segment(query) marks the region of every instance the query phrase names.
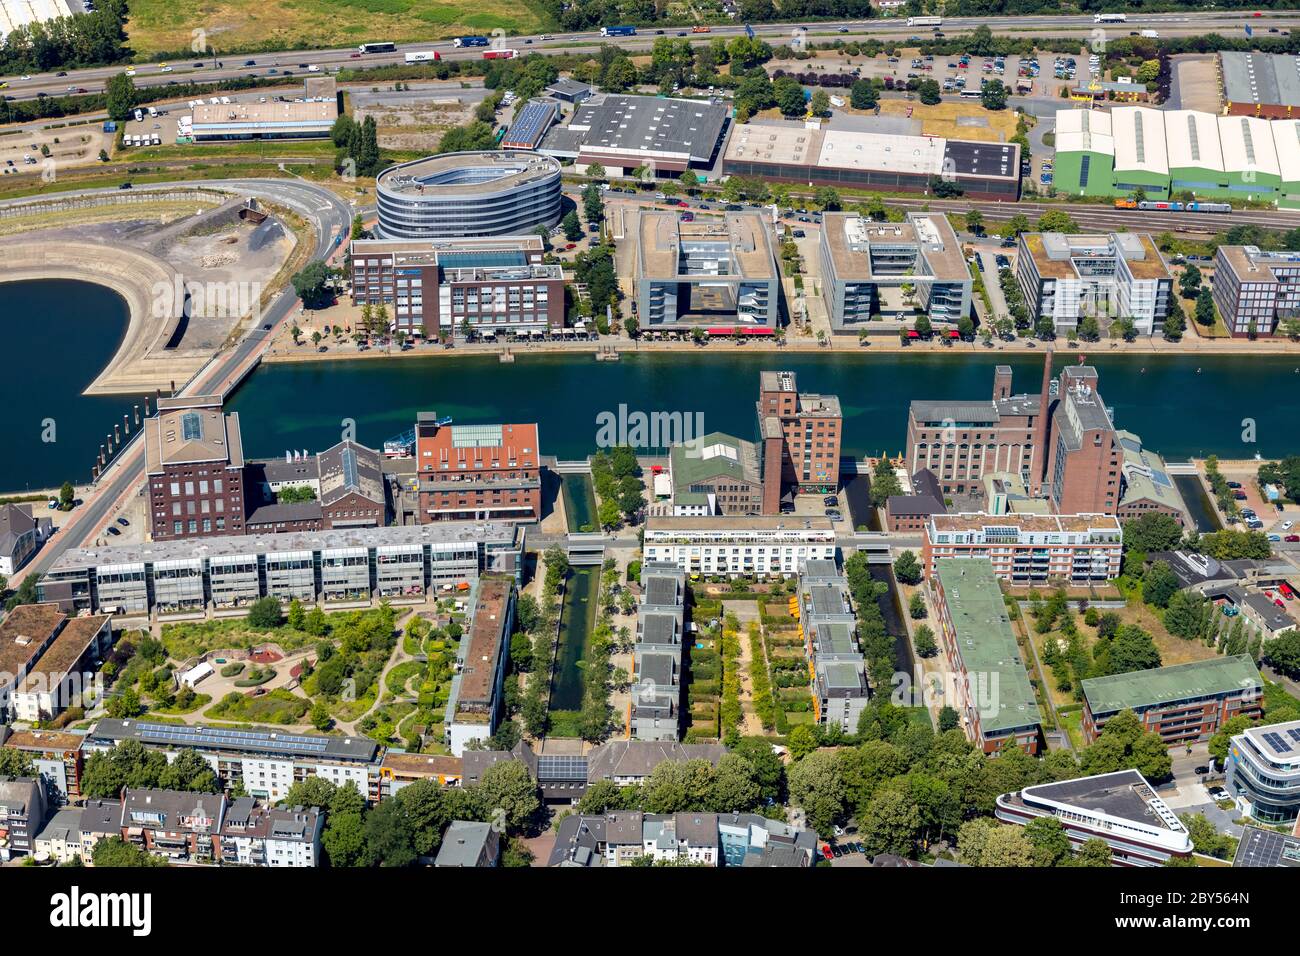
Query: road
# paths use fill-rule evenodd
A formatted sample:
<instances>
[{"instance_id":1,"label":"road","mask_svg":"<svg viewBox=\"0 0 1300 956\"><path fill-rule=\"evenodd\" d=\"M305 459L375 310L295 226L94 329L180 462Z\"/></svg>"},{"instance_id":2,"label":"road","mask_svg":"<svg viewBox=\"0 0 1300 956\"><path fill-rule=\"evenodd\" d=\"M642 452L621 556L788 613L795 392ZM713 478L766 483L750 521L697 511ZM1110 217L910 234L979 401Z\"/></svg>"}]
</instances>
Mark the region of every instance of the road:
<instances>
[{"instance_id":1,"label":"road","mask_svg":"<svg viewBox=\"0 0 1300 956\"><path fill-rule=\"evenodd\" d=\"M126 499L133 494L144 479L144 456L140 430L102 475L96 487L29 566L26 573L43 574L64 551L92 542ZM328 189L300 180L251 179L247 180L217 180L197 184L206 189L224 190L285 206L312 223L318 235L313 258L326 258L334 249L335 236L346 238L353 213L352 208ZM220 353L177 393L184 395L225 393L232 382L237 382L259 361L262 350L274 338L278 326L296 311L299 299L289 285L266 307L260 324L254 325L232 349ZM197 185L190 182L152 184L150 188L163 189ZM72 196L109 192L114 190L82 190L59 195ZM1 202L6 205L32 201L28 199Z\"/></svg>"},{"instance_id":2,"label":"road","mask_svg":"<svg viewBox=\"0 0 1300 956\"><path fill-rule=\"evenodd\" d=\"M354 48L288 51L266 54L207 53L200 59L169 62L165 73L161 63L135 65L135 85L145 87L185 82L205 82L249 76L266 76L271 68L282 76L286 68L295 76L305 75L309 65L328 71L349 67L404 64L406 52L435 50L446 60L481 59L483 48L456 49L447 40L398 44L395 53L362 55ZM1286 28L1300 26L1300 13L1277 11L1256 19L1247 11L1191 11L1176 13L1130 14L1126 23L1104 27L1115 35L1154 27L1164 36L1222 32L1241 33L1248 23L1261 35L1271 26ZM746 33L744 24L713 25L707 34L684 33L680 27L644 28L634 37L602 38L598 31L501 37L503 46L525 52L569 53L575 45L593 46L609 41L630 52L649 50L657 35L683 36L693 43L707 43L716 37L731 38ZM811 43L820 40L904 39L914 36L929 37L929 28L907 26L905 17L856 21L850 20L812 23L806 26L795 23L754 24L755 36L775 43L790 42L801 30ZM1050 37L1077 36L1087 40L1099 27L1090 15L1031 15L999 18L945 18L941 29L949 33L968 32L983 24L1018 35L1033 34ZM52 72L35 74L26 79L10 78L7 95L26 100L40 94L64 96L71 88L100 93L108 79L124 70L122 65L66 71L62 77Z\"/></svg>"}]
</instances>

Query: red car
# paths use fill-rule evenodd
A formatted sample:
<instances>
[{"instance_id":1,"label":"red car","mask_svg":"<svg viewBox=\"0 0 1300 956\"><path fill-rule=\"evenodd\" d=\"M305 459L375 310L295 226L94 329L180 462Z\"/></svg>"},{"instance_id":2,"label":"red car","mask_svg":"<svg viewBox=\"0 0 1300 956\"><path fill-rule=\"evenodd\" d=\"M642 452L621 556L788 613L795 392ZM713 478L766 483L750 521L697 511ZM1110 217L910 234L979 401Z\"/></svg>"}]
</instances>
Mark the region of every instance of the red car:
<instances>
[{"instance_id":1,"label":"red car","mask_svg":"<svg viewBox=\"0 0 1300 956\"><path fill-rule=\"evenodd\" d=\"M825 859L829 861L834 859L834 853L828 843L822 846L822 853Z\"/></svg>"},{"instance_id":2,"label":"red car","mask_svg":"<svg viewBox=\"0 0 1300 956\"><path fill-rule=\"evenodd\" d=\"M1290 534L1285 536L1284 541L1291 543L1300 542L1300 535L1296 534ZM1283 586L1282 590L1287 599L1294 599L1294 594Z\"/></svg>"}]
</instances>

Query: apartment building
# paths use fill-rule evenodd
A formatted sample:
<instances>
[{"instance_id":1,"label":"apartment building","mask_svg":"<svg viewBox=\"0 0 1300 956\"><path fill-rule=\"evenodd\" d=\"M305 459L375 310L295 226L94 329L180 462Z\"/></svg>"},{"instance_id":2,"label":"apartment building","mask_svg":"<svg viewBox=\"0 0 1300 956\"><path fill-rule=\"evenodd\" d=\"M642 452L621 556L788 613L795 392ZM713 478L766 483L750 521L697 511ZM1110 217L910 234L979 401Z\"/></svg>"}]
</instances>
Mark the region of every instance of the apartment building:
<instances>
[{"instance_id":1,"label":"apartment building","mask_svg":"<svg viewBox=\"0 0 1300 956\"><path fill-rule=\"evenodd\" d=\"M1232 738L1225 768L1228 792L1248 804L1250 816L1262 823L1271 825L1290 824L1300 815L1300 720L1249 728Z\"/></svg>"},{"instance_id":2,"label":"apartment building","mask_svg":"<svg viewBox=\"0 0 1300 956\"><path fill-rule=\"evenodd\" d=\"M841 406L837 396L799 392L795 373L787 371L761 371L757 411L759 433L763 449L763 472L765 479L764 514L778 514L782 496L788 492L824 494L838 492L843 421ZM772 476L778 474L781 481L773 481Z\"/></svg>"},{"instance_id":3,"label":"apartment building","mask_svg":"<svg viewBox=\"0 0 1300 956\"><path fill-rule=\"evenodd\" d=\"M500 854L500 838L497 828L489 823L453 820L444 833L434 865L438 867L456 867L489 868L498 865Z\"/></svg>"},{"instance_id":4,"label":"apartment building","mask_svg":"<svg viewBox=\"0 0 1300 956\"><path fill-rule=\"evenodd\" d=\"M419 485L419 518L422 523L465 520L541 521L541 471L537 424L457 425L432 413L419 413L416 425L416 450Z\"/></svg>"},{"instance_id":5,"label":"apartment building","mask_svg":"<svg viewBox=\"0 0 1300 956\"><path fill-rule=\"evenodd\" d=\"M109 611L137 617L156 612L160 617L243 610L261 597L274 596L286 605L295 598L305 605L362 605L375 599L414 604L431 592L467 586L482 573L521 574L525 530L513 524L450 521L437 524L332 530L313 533L228 536L207 541L202 552L181 541L91 549L70 549L59 556L37 587L40 596L68 612Z\"/></svg>"},{"instance_id":6,"label":"apartment building","mask_svg":"<svg viewBox=\"0 0 1300 956\"><path fill-rule=\"evenodd\" d=\"M1062 514L1114 514L1118 508L1122 483L1121 470L1123 451L1109 411L1097 391L1098 375L1094 367L1080 365L1063 368L1058 383L1058 400L1051 414L1049 454L1045 490L1055 510Z\"/></svg>"},{"instance_id":7,"label":"apartment building","mask_svg":"<svg viewBox=\"0 0 1300 956\"><path fill-rule=\"evenodd\" d=\"M40 548L43 543L53 531L51 518L34 519L31 504L0 504L0 575L13 576Z\"/></svg>"},{"instance_id":8,"label":"apartment building","mask_svg":"<svg viewBox=\"0 0 1300 956\"><path fill-rule=\"evenodd\" d=\"M647 519L642 553L646 562L669 563L690 575L767 576L791 576L797 573L802 562L814 558L834 560L838 553L835 530L830 519L822 517L771 516L753 517L714 516L693 517L652 516Z\"/></svg>"},{"instance_id":9,"label":"apartment building","mask_svg":"<svg viewBox=\"0 0 1300 956\"><path fill-rule=\"evenodd\" d=\"M1051 319L1058 334L1073 336L1082 318L1095 317L1104 332L1112 319L1132 318L1139 335L1152 335L1161 331L1169 311L1172 293L1172 276L1151 236L1144 233L1122 233L1075 235L1056 233L1023 233L1018 240L1016 276L1031 316Z\"/></svg>"},{"instance_id":10,"label":"apartment building","mask_svg":"<svg viewBox=\"0 0 1300 956\"><path fill-rule=\"evenodd\" d=\"M834 561L816 559L805 561L800 568L796 604L800 635L804 640L809 664L815 723L826 729L836 728L847 734L856 734L859 718L867 703L868 693L864 661L857 639L857 620L852 605L848 584Z\"/></svg>"},{"instance_id":11,"label":"apartment building","mask_svg":"<svg viewBox=\"0 0 1300 956\"><path fill-rule=\"evenodd\" d=\"M413 753L389 749L384 753L376 775L372 775L370 800L375 803L394 795L406 786L422 780L434 780L441 786L460 786L464 772L462 759L445 755Z\"/></svg>"},{"instance_id":12,"label":"apartment building","mask_svg":"<svg viewBox=\"0 0 1300 956\"><path fill-rule=\"evenodd\" d=\"M5 724L0 724L0 747L25 753L32 761L35 774L45 781L47 795L54 805L81 801L81 778L84 765L82 750L84 735L80 733L44 730L15 730Z\"/></svg>"},{"instance_id":13,"label":"apartment building","mask_svg":"<svg viewBox=\"0 0 1300 956\"><path fill-rule=\"evenodd\" d=\"M221 795L154 789L137 789L127 788L123 790L121 823L123 839L153 855L165 859L170 865L211 864L218 857L217 842L227 808L226 796Z\"/></svg>"},{"instance_id":14,"label":"apartment building","mask_svg":"<svg viewBox=\"0 0 1300 956\"><path fill-rule=\"evenodd\" d=\"M1052 581L1077 586L1106 582L1120 575L1122 556L1122 528L1114 515L1083 514L1075 515L1024 514L989 515L965 513L933 516L926 527L921 559L927 576L932 576L940 559L951 558L988 560L996 577L1016 587L1040 586Z\"/></svg>"},{"instance_id":15,"label":"apartment building","mask_svg":"<svg viewBox=\"0 0 1300 956\"><path fill-rule=\"evenodd\" d=\"M1300 316L1300 251L1264 251L1255 246L1222 245L1216 250L1212 291L1215 307L1233 337L1267 336L1277 334L1280 323Z\"/></svg>"},{"instance_id":16,"label":"apartment building","mask_svg":"<svg viewBox=\"0 0 1300 956\"><path fill-rule=\"evenodd\" d=\"M281 868L305 868L321 865L321 839L326 815L316 807L269 808L259 805L250 797L241 797L229 803L216 840L221 864Z\"/></svg>"},{"instance_id":17,"label":"apartment building","mask_svg":"<svg viewBox=\"0 0 1300 956\"><path fill-rule=\"evenodd\" d=\"M156 415L144 420L144 437L150 506L150 531L154 542L202 536L243 534L246 508L244 489L244 458L238 413L223 414L221 396L159 398Z\"/></svg>"},{"instance_id":18,"label":"apartment building","mask_svg":"<svg viewBox=\"0 0 1300 956\"><path fill-rule=\"evenodd\" d=\"M994 814L1001 821L1022 826L1039 817L1055 818L1060 822L1076 851L1089 839L1101 839L1111 848L1113 867L1163 866L1172 858L1188 858L1193 851L1191 836L1179 818L1156 794L1153 788L1137 770L1127 769L1111 773L1031 786L997 797Z\"/></svg>"},{"instance_id":19,"label":"apartment building","mask_svg":"<svg viewBox=\"0 0 1300 956\"><path fill-rule=\"evenodd\" d=\"M1010 743L1036 755L1043 747L1042 718L1003 599L998 578L990 561L946 558L939 560L929 580L935 601L938 636L955 684L956 699L953 704L960 714L963 729L969 739L987 753L994 753Z\"/></svg>"},{"instance_id":20,"label":"apartment building","mask_svg":"<svg viewBox=\"0 0 1300 956\"><path fill-rule=\"evenodd\" d=\"M761 461L758 447L752 443L716 431L688 444L672 446L669 459L669 475L672 487L672 514L677 516L704 515L744 515L761 513L764 499Z\"/></svg>"},{"instance_id":21,"label":"apartment building","mask_svg":"<svg viewBox=\"0 0 1300 956\"><path fill-rule=\"evenodd\" d=\"M6 721L12 716L13 704L12 695L39 658L54 642L68 621L68 617L52 604L42 603L33 605L17 605L0 623L0 722Z\"/></svg>"},{"instance_id":22,"label":"apartment building","mask_svg":"<svg viewBox=\"0 0 1300 956\"><path fill-rule=\"evenodd\" d=\"M57 716L70 706L88 706L98 698L97 675L98 665L113 643L113 634L108 615L94 615L66 619L58 635L15 686L10 697L10 707L16 720L34 724Z\"/></svg>"},{"instance_id":23,"label":"apartment building","mask_svg":"<svg viewBox=\"0 0 1300 956\"><path fill-rule=\"evenodd\" d=\"M363 239L350 242L353 304L386 307L396 329L414 337L434 338L463 334L467 330L483 338L544 332L565 326L564 274L560 264L544 264L545 246L540 236L532 235L435 239Z\"/></svg>"},{"instance_id":24,"label":"apartment building","mask_svg":"<svg viewBox=\"0 0 1300 956\"><path fill-rule=\"evenodd\" d=\"M8 862L14 858L32 855L35 849L35 840L44 822L47 806L44 784L39 777L24 777L0 776L0 862Z\"/></svg>"},{"instance_id":25,"label":"apartment building","mask_svg":"<svg viewBox=\"0 0 1300 956\"><path fill-rule=\"evenodd\" d=\"M853 213L825 213L823 218L820 251L824 297L833 330L852 331L874 318L908 318L917 310L925 312L932 321L953 325L970 314L973 281L959 241L946 216L936 213L908 213L904 223L877 223Z\"/></svg>"},{"instance_id":26,"label":"apartment building","mask_svg":"<svg viewBox=\"0 0 1300 956\"><path fill-rule=\"evenodd\" d=\"M314 776L340 787L352 783L363 797L375 792L381 747L369 738L286 733L282 731L240 730L197 724L183 725L163 724L145 720L102 718L87 733L83 747L85 753L107 751L130 739L173 758L183 750L194 750L207 761L227 789L242 787L244 794L272 803L285 799L292 785Z\"/></svg>"},{"instance_id":27,"label":"apartment building","mask_svg":"<svg viewBox=\"0 0 1300 956\"><path fill-rule=\"evenodd\" d=\"M683 683L685 627L684 612L686 589L684 573L674 564L647 561L642 564L640 581L643 592L637 615L636 640L634 651L631 700L629 704L631 735L635 740L676 742L680 736Z\"/></svg>"},{"instance_id":28,"label":"apartment building","mask_svg":"<svg viewBox=\"0 0 1300 956\"><path fill-rule=\"evenodd\" d=\"M1256 665L1248 655L1233 655L1127 673L1087 679L1081 682L1084 704L1082 724L1085 739L1090 743L1098 737L1109 719L1124 710L1131 710L1137 715L1145 730L1156 733L1169 744L1208 740L1225 721L1239 715L1258 718L1262 713L1263 683Z\"/></svg>"},{"instance_id":29,"label":"apartment building","mask_svg":"<svg viewBox=\"0 0 1300 956\"><path fill-rule=\"evenodd\" d=\"M514 620L515 600L515 579L507 576L481 577L475 584L469 602L471 618L465 633L458 645L456 671L445 710L444 725L445 742L453 756L461 757L472 741L486 742L495 733L503 711L502 692Z\"/></svg>"},{"instance_id":30,"label":"apartment building","mask_svg":"<svg viewBox=\"0 0 1300 956\"><path fill-rule=\"evenodd\" d=\"M948 509L943 490L938 478L928 469L923 468L911 476L912 493L888 497L886 504L887 530L891 532L922 532L930 517L937 514L946 514Z\"/></svg>"},{"instance_id":31,"label":"apartment building","mask_svg":"<svg viewBox=\"0 0 1300 956\"><path fill-rule=\"evenodd\" d=\"M756 213L727 213L723 222L711 218L684 222L676 212L643 211L629 214L631 222L619 254L635 286L635 309L641 328L646 331L705 329L716 335L748 334L771 335L779 325L781 296L780 275L769 225Z\"/></svg>"},{"instance_id":32,"label":"apartment building","mask_svg":"<svg viewBox=\"0 0 1300 956\"><path fill-rule=\"evenodd\" d=\"M1040 393L1012 393L1012 367L1005 365L996 366L991 399L986 401L952 400L913 400L909 406L905 452L907 472L913 475L924 468L936 477L943 495L979 495L983 476L992 473L1012 473L1020 476L1036 495L1041 484L1051 399L1050 352L1046 359Z\"/></svg>"},{"instance_id":33,"label":"apartment building","mask_svg":"<svg viewBox=\"0 0 1300 956\"><path fill-rule=\"evenodd\" d=\"M602 815L572 815L562 820L547 866L556 867L638 866L646 857L657 863L680 863L717 867L812 867L819 849L815 832L750 813L706 813L648 814L637 811L617 811Z\"/></svg>"}]
</instances>

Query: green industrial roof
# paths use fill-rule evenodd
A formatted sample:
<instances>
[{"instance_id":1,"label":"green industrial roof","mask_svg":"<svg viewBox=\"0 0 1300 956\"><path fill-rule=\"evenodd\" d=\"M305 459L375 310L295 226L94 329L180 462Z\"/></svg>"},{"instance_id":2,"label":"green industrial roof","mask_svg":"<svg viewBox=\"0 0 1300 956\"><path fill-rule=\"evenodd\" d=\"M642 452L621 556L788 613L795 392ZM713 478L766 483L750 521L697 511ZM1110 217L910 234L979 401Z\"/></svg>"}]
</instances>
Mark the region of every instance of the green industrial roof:
<instances>
[{"instance_id":1,"label":"green industrial roof","mask_svg":"<svg viewBox=\"0 0 1300 956\"><path fill-rule=\"evenodd\" d=\"M1041 723L1041 714L1007 614L1001 590L990 561L983 559L945 558L936 561L936 571L945 597L961 656L971 680L971 695L977 701L991 697L997 703L980 709L980 723L985 736ZM987 688L980 686L981 679L989 681ZM991 683L996 674L997 685Z\"/></svg>"},{"instance_id":2,"label":"green industrial roof","mask_svg":"<svg viewBox=\"0 0 1300 956\"><path fill-rule=\"evenodd\" d=\"M1126 709L1137 709L1231 692L1254 687L1262 690L1262 680L1253 660L1247 655L1236 655L1083 680L1080 685L1093 715L1112 713Z\"/></svg>"},{"instance_id":3,"label":"green industrial roof","mask_svg":"<svg viewBox=\"0 0 1300 956\"><path fill-rule=\"evenodd\" d=\"M675 445L671 451L671 464L674 489L674 502L678 504L702 503L706 496L701 493L692 493L688 490L693 484L725 478L755 483L760 480L757 471L757 453L753 444L716 431L686 445Z\"/></svg>"}]
</instances>

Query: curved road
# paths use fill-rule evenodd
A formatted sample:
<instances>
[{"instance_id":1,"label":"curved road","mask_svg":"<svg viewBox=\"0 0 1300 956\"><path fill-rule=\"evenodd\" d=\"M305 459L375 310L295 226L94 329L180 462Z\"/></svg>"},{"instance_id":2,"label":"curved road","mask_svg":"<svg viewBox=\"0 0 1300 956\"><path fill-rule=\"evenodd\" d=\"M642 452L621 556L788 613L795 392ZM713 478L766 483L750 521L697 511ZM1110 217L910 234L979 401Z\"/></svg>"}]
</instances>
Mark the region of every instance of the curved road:
<instances>
[{"instance_id":1,"label":"curved road","mask_svg":"<svg viewBox=\"0 0 1300 956\"><path fill-rule=\"evenodd\" d=\"M352 207L328 189L302 180L251 179L247 180L217 180L202 183L182 182L150 184L150 189L184 188L198 186L265 200L289 208L313 225L318 235L312 258L326 259L348 235L353 214ZM64 551L94 539L125 499L144 481L144 456L140 430L113 461L85 500L25 571L42 575ZM294 312L299 300L290 284L266 307L260 323L254 325L233 348L217 354L178 394L187 395L224 393L259 361L262 350L274 336L278 326ZM110 189L92 189L65 193L58 197L114 192ZM0 205L20 205L40 196L4 201Z\"/></svg>"},{"instance_id":2,"label":"curved road","mask_svg":"<svg viewBox=\"0 0 1300 956\"><path fill-rule=\"evenodd\" d=\"M327 70L353 66L378 66L405 63L405 52L435 50L445 59L481 59L483 48L457 49L447 40L398 44L395 53L361 55L354 47L258 54L208 53L201 59L169 60L167 73L162 71L163 63L134 64L136 86L157 86L183 82L205 82L249 76L269 76L268 69L304 76L309 65ZM1240 34L1248 23L1259 36L1266 36L1269 27L1300 28L1300 12L1263 11L1264 17L1254 17L1247 11L1191 11L1129 15L1126 23L1097 25L1091 15L1038 15L992 18L944 18L941 30L955 32L970 31L983 24L1016 36L1030 33L1050 37L1076 35L1084 40L1101 27L1118 36L1156 27L1162 35L1197 35L1213 31ZM755 36L770 41L788 41L802 28L810 39L905 39L911 36L930 37L930 27L909 27L904 17L801 23L753 24ZM127 64L68 71L62 76L48 72L22 79L10 76L5 94L27 100L41 93L58 97L74 89L101 93L107 79L123 71ZM618 46L631 52L648 50L657 35L676 36L683 33L692 43L706 43L715 37L729 38L745 34L744 23L712 25L709 33L695 34L680 26L638 28L637 36L613 38ZM569 53L574 45L595 45L605 40L597 30L563 34L537 34L503 38L505 46L525 52Z\"/></svg>"}]
</instances>

